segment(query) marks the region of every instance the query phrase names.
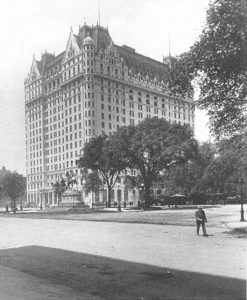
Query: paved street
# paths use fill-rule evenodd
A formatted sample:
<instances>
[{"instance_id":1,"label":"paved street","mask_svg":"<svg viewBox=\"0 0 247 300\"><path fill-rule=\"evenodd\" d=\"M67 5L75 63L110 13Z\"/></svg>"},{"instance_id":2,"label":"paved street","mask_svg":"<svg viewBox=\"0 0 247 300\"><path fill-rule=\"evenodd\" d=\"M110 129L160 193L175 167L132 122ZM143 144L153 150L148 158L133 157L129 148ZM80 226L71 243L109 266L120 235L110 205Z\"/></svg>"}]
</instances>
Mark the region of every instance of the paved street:
<instances>
[{"instance_id":1,"label":"paved street","mask_svg":"<svg viewBox=\"0 0 247 300\"><path fill-rule=\"evenodd\" d=\"M207 238L197 236L193 227L151 225L141 224L134 224L95 222L87 222L60 220L41 220L19 219L0 219L1 236L0 249L20 247L31 245L37 245L93 254L137 262L144 263L189 271L202 272L201 264L203 261L203 273L213 274L238 278L245 278L245 273L243 262L246 254L245 247L246 243L245 239L234 238L230 235L221 233L226 229L212 228L209 229L209 234L214 235Z\"/></svg>"},{"instance_id":2,"label":"paved street","mask_svg":"<svg viewBox=\"0 0 247 300\"><path fill-rule=\"evenodd\" d=\"M208 229L210 236L206 238L195 234L195 228L191 226L178 226L135 224L65 220L24 219L14 218L0 218L1 237L0 244L0 254L10 249L23 249L27 246L35 246L60 249L124 261L143 264L166 269L171 272L184 271L213 276L220 276L226 278L245 279L246 269L245 261L246 257L246 240L236 235L225 233L226 229L212 226ZM4 261L4 255L2 254L0 262L1 269L6 268L4 275L13 273L13 269L19 272L18 265L21 263L17 261L15 265L11 265L13 255L8 253L10 260ZM30 272L25 272L25 268L20 270L24 276L12 276L33 282L38 277L30 277ZM59 288L50 281L43 284L49 286L51 292L57 290L55 299L59 299ZM2 276L0 290L6 289L6 277ZM73 295L67 286L63 295ZM98 299L85 294L81 299ZM12 299L26 299L17 297ZM32 294L38 291L32 290Z\"/></svg>"}]
</instances>

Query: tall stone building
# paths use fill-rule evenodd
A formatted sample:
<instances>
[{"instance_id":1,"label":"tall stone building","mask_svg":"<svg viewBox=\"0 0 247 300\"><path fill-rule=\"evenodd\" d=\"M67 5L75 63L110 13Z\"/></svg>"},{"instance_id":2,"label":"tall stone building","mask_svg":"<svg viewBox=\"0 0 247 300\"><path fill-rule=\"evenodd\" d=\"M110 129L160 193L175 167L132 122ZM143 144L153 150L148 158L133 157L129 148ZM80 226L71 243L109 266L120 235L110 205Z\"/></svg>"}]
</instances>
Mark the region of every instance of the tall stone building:
<instances>
[{"instance_id":1,"label":"tall stone building","mask_svg":"<svg viewBox=\"0 0 247 300\"><path fill-rule=\"evenodd\" d=\"M137 53L133 48L126 46L118 46L113 43L107 28L98 25L92 26L84 25L76 36L71 29L65 51L56 56L47 52L43 54L40 61L33 58L30 72L25 82L25 115L26 137L26 164L28 201L37 203L58 204L54 196L53 183L69 173L79 176L75 162L84 144L94 136L115 131L121 126L131 124L137 124L146 118L155 116L166 119L170 122L189 123L194 128L194 112L192 99L171 96L167 86L170 65L167 61L160 62Z\"/></svg>"}]
</instances>

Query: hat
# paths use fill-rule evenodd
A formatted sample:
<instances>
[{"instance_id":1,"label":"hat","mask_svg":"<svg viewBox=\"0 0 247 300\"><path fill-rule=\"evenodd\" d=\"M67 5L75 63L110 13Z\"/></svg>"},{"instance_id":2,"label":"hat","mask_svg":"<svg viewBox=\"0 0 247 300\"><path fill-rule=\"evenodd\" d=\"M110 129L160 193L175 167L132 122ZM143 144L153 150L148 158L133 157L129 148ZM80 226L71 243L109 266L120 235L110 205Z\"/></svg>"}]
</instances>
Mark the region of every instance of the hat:
<instances>
[{"instance_id":1,"label":"hat","mask_svg":"<svg viewBox=\"0 0 247 300\"><path fill-rule=\"evenodd\" d=\"M202 209L204 207L201 205L197 205L199 206L197 207Z\"/></svg>"}]
</instances>

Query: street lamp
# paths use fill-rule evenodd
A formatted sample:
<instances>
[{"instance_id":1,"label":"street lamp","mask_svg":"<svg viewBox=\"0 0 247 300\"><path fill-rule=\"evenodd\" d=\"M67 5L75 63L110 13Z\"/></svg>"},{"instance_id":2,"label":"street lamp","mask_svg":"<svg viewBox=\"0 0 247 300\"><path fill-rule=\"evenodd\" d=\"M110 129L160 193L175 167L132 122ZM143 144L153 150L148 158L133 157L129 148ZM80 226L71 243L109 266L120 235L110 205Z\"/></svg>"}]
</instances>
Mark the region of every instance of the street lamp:
<instances>
[{"instance_id":1,"label":"street lamp","mask_svg":"<svg viewBox=\"0 0 247 300\"><path fill-rule=\"evenodd\" d=\"M121 209L121 201L120 186L120 182L118 182L117 187L117 195L118 207L117 205L118 209L118 213L119 212L123 211Z\"/></svg>"},{"instance_id":2,"label":"street lamp","mask_svg":"<svg viewBox=\"0 0 247 300\"><path fill-rule=\"evenodd\" d=\"M82 196L83 200L82 198L84 205L85 203L85 199L86 195L85 190L85 186L86 182L85 178L81 178L82 190Z\"/></svg>"},{"instance_id":3,"label":"street lamp","mask_svg":"<svg viewBox=\"0 0 247 300\"><path fill-rule=\"evenodd\" d=\"M120 184L118 181L117 186L117 200L119 204L121 204L120 191Z\"/></svg>"},{"instance_id":4,"label":"street lamp","mask_svg":"<svg viewBox=\"0 0 247 300\"><path fill-rule=\"evenodd\" d=\"M140 187L139 196L139 205L137 206L143 207L144 197L144 183L141 183Z\"/></svg>"},{"instance_id":5,"label":"street lamp","mask_svg":"<svg viewBox=\"0 0 247 300\"><path fill-rule=\"evenodd\" d=\"M93 211L94 203L94 190L91 190L92 200L92 209Z\"/></svg>"},{"instance_id":6,"label":"street lamp","mask_svg":"<svg viewBox=\"0 0 247 300\"><path fill-rule=\"evenodd\" d=\"M243 179L241 177L239 183L240 184L241 196L241 217L240 221L242 222L245 221L244 216L243 201L243 191L242 187L244 183Z\"/></svg>"}]
</instances>

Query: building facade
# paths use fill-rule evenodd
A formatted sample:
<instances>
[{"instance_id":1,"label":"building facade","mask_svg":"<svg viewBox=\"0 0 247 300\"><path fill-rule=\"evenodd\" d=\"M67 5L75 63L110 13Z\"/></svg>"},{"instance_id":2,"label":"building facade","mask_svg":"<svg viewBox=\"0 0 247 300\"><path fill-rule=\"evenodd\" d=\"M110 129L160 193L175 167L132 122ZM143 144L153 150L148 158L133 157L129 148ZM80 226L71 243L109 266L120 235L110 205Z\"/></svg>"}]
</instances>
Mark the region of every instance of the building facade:
<instances>
[{"instance_id":1,"label":"building facade","mask_svg":"<svg viewBox=\"0 0 247 300\"><path fill-rule=\"evenodd\" d=\"M194 111L192 97L183 98L172 96L167 87L170 65L164 61L160 62L137 53L133 48L126 46L118 46L113 43L107 28L98 25L90 26L84 24L77 35L71 30L65 51L56 56L47 52L43 54L40 61L33 58L31 69L25 82L25 111L26 147L27 200L38 204L43 203L58 205L52 185L68 174L79 177L79 173L76 166L76 161L84 144L92 138L105 132L107 134L116 130L121 126L132 124L137 124L146 118L156 116L165 119L170 122L187 123L194 127Z\"/></svg>"}]
</instances>

